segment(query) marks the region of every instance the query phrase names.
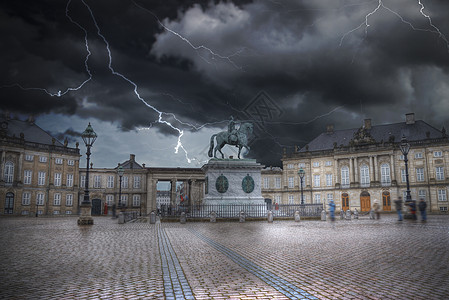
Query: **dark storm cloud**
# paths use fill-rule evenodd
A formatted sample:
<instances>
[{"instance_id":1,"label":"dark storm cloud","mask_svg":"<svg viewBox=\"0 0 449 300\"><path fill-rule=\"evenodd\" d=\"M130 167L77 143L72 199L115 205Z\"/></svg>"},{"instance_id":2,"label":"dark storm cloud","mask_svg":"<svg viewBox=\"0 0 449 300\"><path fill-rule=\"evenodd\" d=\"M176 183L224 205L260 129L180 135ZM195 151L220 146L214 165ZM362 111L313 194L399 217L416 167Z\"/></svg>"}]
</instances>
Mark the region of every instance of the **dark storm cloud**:
<instances>
[{"instance_id":1,"label":"dark storm cloud","mask_svg":"<svg viewBox=\"0 0 449 300\"><path fill-rule=\"evenodd\" d=\"M448 101L448 81L449 51L445 36L449 35L449 3L441 1L422 1L432 22L420 13L419 1L410 0L382 1L384 5L412 23L417 31L383 6L369 17L369 27L365 36L364 17L378 6L378 1L206 1L84 1L90 6L102 33L109 43L112 56L112 68L132 82L111 73L106 45L98 33L87 7L79 0L67 1L12 1L0 5L0 28L4 41L0 62L4 70L0 75L1 109L26 113L59 113L116 122L122 130L127 131L142 127L152 127L167 135L178 135L177 130L154 122L160 117L151 106L162 112L174 113L179 120L196 126L227 120L231 114L241 120L249 119L255 122L261 118L244 111L261 91L266 91L281 112L259 126L251 155L268 164L278 164L283 148L293 149L294 145L302 146L324 130L326 124L334 123L337 129L360 126L364 118L372 118L374 124L401 121L405 113L415 111L418 117L438 127L447 125L448 108L442 108ZM92 76L91 81L84 65L86 57L85 32L64 15L69 2L69 17L86 29L91 54L87 63ZM195 131L195 127L180 123L171 114L162 114L163 118L184 130ZM46 95L42 88L52 93L78 87L87 80L83 88L60 97ZM133 82L138 86L137 91L148 106L135 96ZM16 85L40 90L22 90Z\"/></svg>"}]
</instances>

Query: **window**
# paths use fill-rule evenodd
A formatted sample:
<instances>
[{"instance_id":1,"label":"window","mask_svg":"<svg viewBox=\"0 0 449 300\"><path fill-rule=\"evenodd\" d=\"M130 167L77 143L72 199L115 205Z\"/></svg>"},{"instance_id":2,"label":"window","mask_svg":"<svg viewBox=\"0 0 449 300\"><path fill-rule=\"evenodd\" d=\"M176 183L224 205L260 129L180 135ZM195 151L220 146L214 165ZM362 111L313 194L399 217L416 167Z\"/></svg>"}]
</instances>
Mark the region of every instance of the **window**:
<instances>
[{"instance_id":1,"label":"window","mask_svg":"<svg viewBox=\"0 0 449 300\"><path fill-rule=\"evenodd\" d=\"M101 188L101 175L94 175L94 188Z\"/></svg>"},{"instance_id":2,"label":"window","mask_svg":"<svg viewBox=\"0 0 449 300\"><path fill-rule=\"evenodd\" d=\"M128 196L129 195L121 195L121 205L125 207L127 206Z\"/></svg>"},{"instance_id":3,"label":"window","mask_svg":"<svg viewBox=\"0 0 449 300\"><path fill-rule=\"evenodd\" d=\"M45 182L46 172L40 171L38 173L38 185L45 185Z\"/></svg>"},{"instance_id":4,"label":"window","mask_svg":"<svg viewBox=\"0 0 449 300\"><path fill-rule=\"evenodd\" d=\"M81 175L81 179L80 177L81 183L81 187L84 188L85 186L86 180L86 176L85 175Z\"/></svg>"},{"instance_id":5,"label":"window","mask_svg":"<svg viewBox=\"0 0 449 300\"><path fill-rule=\"evenodd\" d=\"M59 164L59 165L63 164L63 159L61 158L55 158L55 164Z\"/></svg>"},{"instance_id":6,"label":"window","mask_svg":"<svg viewBox=\"0 0 449 300\"><path fill-rule=\"evenodd\" d=\"M107 188L114 188L114 176L110 176L112 175L108 176L107 181Z\"/></svg>"},{"instance_id":7,"label":"window","mask_svg":"<svg viewBox=\"0 0 449 300\"><path fill-rule=\"evenodd\" d=\"M305 163L299 163L298 166L298 168L305 168Z\"/></svg>"},{"instance_id":8,"label":"window","mask_svg":"<svg viewBox=\"0 0 449 300\"><path fill-rule=\"evenodd\" d=\"M293 188L294 186L294 177L289 177L288 180L288 186L289 188Z\"/></svg>"},{"instance_id":9,"label":"window","mask_svg":"<svg viewBox=\"0 0 449 300\"><path fill-rule=\"evenodd\" d=\"M314 185L315 187L319 187L320 185L320 175L314 175Z\"/></svg>"},{"instance_id":10,"label":"window","mask_svg":"<svg viewBox=\"0 0 449 300\"><path fill-rule=\"evenodd\" d=\"M439 189L438 192L438 201L447 201L446 192L446 190L444 189Z\"/></svg>"},{"instance_id":11,"label":"window","mask_svg":"<svg viewBox=\"0 0 449 300\"><path fill-rule=\"evenodd\" d=\"M436 180L444 180L444 172L443 167L439 166L441 167L436 167Z\"/></svg>"},{"instance_id":12,"label":"window","mask_svg":"<svg viewBox=\"0 0 449 300\"><path fill-rule=\"evenodd\" d=\"M444 212L448 211L448 207L440 207L440 211Z\"/></svg>"},{"instance_id":13,"label":"window","mask_svg":"<svg viewBox=\"0 0 449 300\"><path fill-rule=\"evenodd\" d=\"M278 203L278 205L281 201L281 196L280 195L276 195L275 198L275 203Z\"/></svg>"},{"instance_id":14,"label":"window","mask_svg":"<svg viewBox=\"0 0 449 300\"><path fill-rule=\"evenodd\" d=\"M140 199L141 199L140 195L133 195L133 206L136 207L140 206Z\"/></svg>"},{"instance_id":15,"label":"window","mask_svg":"<svg viewBox=\"0 0 449 300\"><path fill-rule=\"evenodd\" d=\"M128 188L128 176L122 176L122 188Z\"/></svg>"},{"instance_id":16,"label":"window","mask_svg":"<svg viewBox=\"0 0 449 300\"><path fill-rule=\"evenodd\" d=\"M73 166L74 164L74 160L69 160L71 159L67 160L67 164L70 166Z\"/></svg>"},{"instance_id":17,"label":"window","mask_svg":"<svg viewBox=\"0 0 449 300\"><path fill-rule=\"evenodd\" d=\"M66 211L66 215L71 215L72 213L72 211L68 210Z\"/></svg>"},{"instance_id":18,"label":"window","mask_svg":"<svg viewBox=\"0 0 449 300\"><path fill-rule=\"evenodd\" d=\"M416 168L416 180L420 182L424 181L424 168Z\"/></svg>"},{"instance_id":19,"label":"window","mask_svg":"<svg viewBox=\"0 0 449 300\"><path fill-rule=\"evenodd\" d=\"M289 169L293 169L294 167L294 165L292 164L288 164L287 167Z\"/></svg>"},{"instance_id":20,"label":"window","mask_svg":"<svg viewBox=\"0 0 449 300\"><path fill-rule=\"evenodd\" d=\"M68 206L72 206L73 204L73 194L67 194L66 197L66 204L64 205Z\"/></svg>"},{"instance_id":21,"label":"window","mask_svg":"<svg viewBox=\"0 0 449 300\"><path fill-rule=\"evenodd\" d=\"M400 155L400 160L405 160L405 156L404 155Z\"/></svg>"},{"instance_id":22,"label":"window","mask_svg":"<svg viewBox=\"0 0 449 300\"><path fill-rule=\"evenodd\" d=\"M106 202L108 206L112 206L114 203L114 195L106 195Z\"/></svg>"},{"instance_id":23,"label":"window","mask_svg":"<svg viewBox=\"0 0 449 300\"><path fill-rule=\"evenodd\" d=\"M55 173L54 176L54 185L57 186L61 186L61 173Z\"/></svg>"},{"instance_id":24,"label":"window","mask_svg":"<svg viewBox=\"0 0 449 300\"><path fill-rule=\"evenodd\" d=\"M39 158L39 162L44 163L48 162L47 161L47 157L45 156L40 156Z\"/></svg>"},{"instance_id":25,"label":"window","mask_svg":"<svg viewBox=\"0 0 449 300\"><path fill-rule=\"evenodd\" d=\"M332 166L332 161L326 161L325 164L325 166Z\"/></svg>"},{"instance_id":26,"label":"window","mask_svg":"<svg viewBox=\"0 0 449 300\"><path fill-rule=\"evenodd\" d=\"M349 168L346 166L341 168L341 182L342 186L349 186Z\"/></svg>"},{"instance_id":27,"label":"window","mask_svg":"<svg viewBox=\"0 0 449 300\"><path fill-rule=\"evenodd\" d=\"M269 178L267 177L265 177L263 181L263 185L265 189L268 189L269 187Z\"/></svg>"},{"instance_id":28,"label":"window","mask_svg":"<svg viewBox=\"0 0 449 300\"><path fill-rule=\"evenodd\" d=\"M133 179L133 188L140 188L141 186L141 177L139 176L134 176Z\"/></svg>"},{"instance_id":29,"label":"window","mask_svg":"<svg viewBox=\"0 0 449 300\"><path fill-rule=\"evenodd\" d=\"M9 161L8 160L5 164L4 179L6 183L12 183L13 181L14 170L14 166L13 162Z\"/></svg>"},{"instance_id":30,"label":"window","mask_svg":"<svg viewBox=\"0 0 449 300\"><path fill-rule=\"evenodd\" d=\"M53 205L57 206L61 205L61 194L59 193L55 193L54 196L54 201Z\"/></svg>"},{"instance_id":31,"label":"window","mask_svg":"<svg viewBox=\"0 0 449 300\"><path fill-rule=\"evenodd\" d=\"M407 199L407 191L403 191L403 198L405 202Z\"/></svg>"},{"instance_id":32,"label":"window","mask_svg":"<svg viewBox=\"0 0 449 300\"><path fill-rule=\"evenodd\" d=\"M320 204L321 202L321 194L314 194L314 201L316 204Z\"/></svg>"},{"instance_id":33,"label":"window","mask_svg":"<svg viewBox=\"0 0 449 300\"><path fill-rule=\"evenodd\" d=\"M67 174L67 178L66 185L68 187L72 187L73 185L73 174Z\"/></svg>"},{"instance_id":34,"label":"window","mask_svg":"<svg viewBox=\"0 0 449 300\"><path fill-rule=\"evenodd\" d=\"M25 210L22 210L21 214L24 215L29 215L29 211Z\"/></svg>"},{"instance_id":35,"label":"window","mask_svg":"<svg viewBox=\"0 0 449 300\"><path fill-rule=\"evenodd\" d=\"M381 184L384 185L389 185L391 184L390 169L389 164L382 164L381 167Z\"/></svg>"},{"instance_id":36,"label":"window","mask_svg":"<svg viewBox=\"0 0 449 300\"><path fill-rule=\"evenodd\" d=\"M434 151L434 157L442 157L442 151Z\"/></svg>"},{"instance_id":37,"label":"window","mask_svg":"<svg viewBox=\"0 0 449 300\"><path fill-rule=\"evenodd\" d=\"M366 165L362 165L360 168L360 177L361 185L364 186L369 186L370 182L369 167Z\"/></svg>"},{"instance_id":38,"label":"window","mask_svg":"<svg viewBox=\"0 0 449 300\"><path fill-rule=\"evenodd\" d=\"M58 210L54 210L53 213L55 215L59 215L60 213L60 211Z\"/></svg>"},{"instance_id":39,"label":"window","mask_svg":"<svg viewBox=\"0 0 449 300\"><path fill-rule=\"evenodd\" d=\"M331 202L329 201L333 200L333 194L332 193L328 193L327 196L327 202Z\"/></svg>"},{"instance_id":40,"label":"window","mask_svg":"<svg viewBox=\"0 0 449 300\"><path fill-rule=\"evenodd\" d=\"M32 171L30 170L25 170L24 173L24 184L31 184L32 178Z\"/></svg>"},{"instance_id":41,"label":"window","mask_svg":"<svg viewBox=\"0 0 449 300\"><path fill-rule=\"evenodd\" d=\"M25 154L25 160L28 161L33 161L34 157L35 156L31 155L27 154L26 156Z\"/></svg>"},{"instance_id":42,"label":"window","mask_svg":"<svg viewBox=\"0 0 449 300\"><path fill-rule=\"evenodd\" d=\"M294 204L294 196L292 195L288 195L288 203L290 204Z\"/></svg>"},{"instance_id":43,"label":"window","mask_svg":"<svg viewBox=\"0 0 449 300\"><path fill-rule=\"evenodd\" d=\"M328 186L332 186L332 174L326 174L326 185Z\"/></svg>"},{"instance_id":44,"label":"window","mask_svg":"<svg viewBox=\"0 0 449 300\"><path fill-rule=\"evenodd\" d=\"M24 192L22 195L22 205L30 205L31 196L30 192Z\"/></svg>"},{"instance_id":45,"label":"window","mask_svg":"<svg viewBox=\"0 0 449 300\"><path fill-rule=\"evenodd\" d=\"M281 179L280 177L276 177L275 180L275 188L281 188Z\"/></svg>"},{"instance_id":46,"label":"window","mask_svg":"<svg viewBox=\"0 0 449 300\"><path fill-rule=\"evenodd\" d=\"M313 167L319 167L319 162L313 162Z\"/></svg>"},{"instance_id":47,"label":"window","mask_svg":"<svg viewBox=\"0 0 449 300\"><path fill-rule=\"evenodd\" d=\"M419 152L415 153L415 157L414 155L415 159L419 159L423 158L423 156L422 152Z\"/></svg>"},{"instance_id":48,"label":"window","mask_svg":"<svg viewBox=\"0 0 449 300\"><path fill-rule=\"evenodd\" d=\"M419 199L422 199L426 200L426 190L419 190L418 195Z\"/></svg>"},{"instance_id":49,"label":"window","mask_svg":"<svg viewBox=\"0 0 449 300\"><path fill-rule=\"evenodd\" d=\"M401 180L402 182L406 182L406 171L405 169L401 169Z\"/></svg>"},{"instance_id":50,"label":"window","mask_svg":"<svg viewBox=\"0 0 449 300\"><path fill-rule=\"evenodd\" d=\"M37 204L38 205L44 205L44 194L42 193L38 193L36 198Z\"/></svg>"}]
</instances>

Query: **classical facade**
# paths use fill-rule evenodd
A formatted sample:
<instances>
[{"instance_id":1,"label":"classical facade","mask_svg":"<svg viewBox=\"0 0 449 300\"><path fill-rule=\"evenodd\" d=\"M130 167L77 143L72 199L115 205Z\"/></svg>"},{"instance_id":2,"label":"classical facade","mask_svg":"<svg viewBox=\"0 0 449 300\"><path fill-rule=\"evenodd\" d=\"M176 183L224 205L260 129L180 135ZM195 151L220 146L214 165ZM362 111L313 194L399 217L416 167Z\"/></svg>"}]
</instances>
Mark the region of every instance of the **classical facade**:
<instances>
[{"instance_id":1,"label":"classical facade","mask_svg":"<svg viewBox=\"0 0 449 300\"><path fill-rule=\"evenodd\" d=\"M0 184L0 215L47 215L78 214L79 184L79 152L78 145L74 148L70 148L67 141L62 144L35 124L32 116L26 121L10 118L8 114L0 118L0 141L1 161Z\"/></svg>"},{"instance_id":2,"label":"classical facade","mask_svg":"<svg viewBox=\"0 0 449 300\"><path fill-rule=\"evenodd\" d=\"M448 174L449 154L449 140L444 128L440 131L423 121L414 119L414 113L406 115L406 121L400 123L372 126L370 119L365 120L363 127L343 130L334 130L333 126L328 126L327 130L302 148L288 154L284 151L282 161L283 165L282 180L283 185L281 198L284 203L292 201L300 203L300 179L297 172L302 168L305 172L303 191L306 203L320 203L327 204L330 199L334 200L339 210L356 209L363 212L369 211L377 200L384 211L394 211L394 200L400 196L406 200L406 174L404 158L399 147L403 135L411 146L408 156L408 171L412 199L425 199L428 204L428 210L434 212L445 212L448 208L448 198L449 178ZM276 196L280 191L274 191Z\"/></svg>"}]
</instances>

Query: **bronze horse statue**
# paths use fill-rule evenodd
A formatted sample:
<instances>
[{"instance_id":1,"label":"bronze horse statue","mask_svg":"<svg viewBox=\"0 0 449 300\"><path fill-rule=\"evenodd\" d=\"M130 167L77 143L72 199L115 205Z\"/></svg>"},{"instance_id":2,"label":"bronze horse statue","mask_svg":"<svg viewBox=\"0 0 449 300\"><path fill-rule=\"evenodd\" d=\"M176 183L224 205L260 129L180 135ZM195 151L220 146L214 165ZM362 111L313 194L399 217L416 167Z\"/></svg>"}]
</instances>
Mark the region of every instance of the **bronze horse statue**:
<instances>
[{"instance_id":1,"label":"bronze horse statue","mask_svg":"<svg viewBox=\"0 0 449 300\"><path fill-rule=\"evenodd\" d=\"M224 155L221 150L226 144L235 146L239 148L238 155L239 160L240 158L240 154L243 147L245 147L249 152L250 148L248 145L248 137L253 131L253 123L242 123L238 130L233 132L225 131L220 132L211 136L210 143L210 147L208 153L209 157L217 158L216 155L217 149L221 154L224 159ZM214 140L215 136L217 144L214 149Z\"/></svg>"}]
</instances>

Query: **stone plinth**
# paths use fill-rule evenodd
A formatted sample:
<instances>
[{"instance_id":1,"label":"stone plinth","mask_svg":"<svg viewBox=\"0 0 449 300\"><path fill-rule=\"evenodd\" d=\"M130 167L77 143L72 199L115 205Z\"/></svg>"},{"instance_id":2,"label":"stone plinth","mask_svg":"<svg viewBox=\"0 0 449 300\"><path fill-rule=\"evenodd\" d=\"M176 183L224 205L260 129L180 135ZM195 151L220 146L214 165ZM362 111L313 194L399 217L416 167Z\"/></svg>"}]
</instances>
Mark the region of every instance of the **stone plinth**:
<instances>
[{"instance_id":1,"label":"stone plinth","mask_svg":"<svg viewBox=\"0 0 449 300\"><path fill-rule=\"evenodd\" d=\"M254 204L266 205L261 193L261 171L264 166L258 163L253 159L212 159L207 163L202 168L206 176L206 193L202 204L209 205L213 204L220 205L228 205L233 204L237 205Z\"/></svg>"},{"instance_id":2,"label":"stone plinth","mask_svg":"<svg viewBox=\"0 0 449 300\"><path fill-rule=\"evenodd\" d=\"M77 221L78 225L93 225L93 219L91 216L91 204L81 204L80 206L81 214Z\"/></svg>"}]
</instances>

